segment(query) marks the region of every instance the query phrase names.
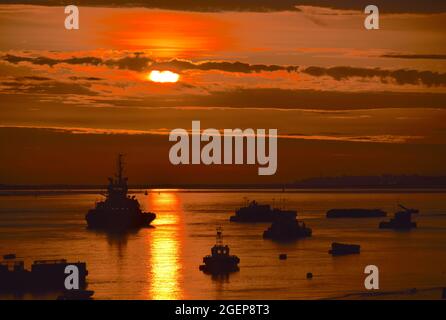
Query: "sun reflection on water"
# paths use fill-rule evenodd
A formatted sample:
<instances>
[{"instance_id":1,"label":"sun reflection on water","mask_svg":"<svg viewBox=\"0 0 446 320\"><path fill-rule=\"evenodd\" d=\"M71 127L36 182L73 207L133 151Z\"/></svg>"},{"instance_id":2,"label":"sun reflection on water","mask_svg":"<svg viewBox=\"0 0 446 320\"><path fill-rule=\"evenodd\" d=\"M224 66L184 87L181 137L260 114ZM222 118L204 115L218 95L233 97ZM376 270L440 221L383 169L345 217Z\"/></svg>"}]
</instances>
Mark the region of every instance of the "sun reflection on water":
<instances>
[{"instance_id":1,"label":"sun reflection on water","mask_svg":"<svg viewBox=\"0 0 446 320\"><path fill-rule=\"evenodd\" d=\"M182 274L181 259L181 234L182 236L181 217L182 211L179 199L176 193L171 191L153 190L148 194L148 203L151 210L157 214L157 218L154 222L155 229L150 234L153 236L148 238L152 259L151 259L149 284L150 298L157 300L164 300L181 299L183 294L180 284Z\"/></svg>"}]
</instances>

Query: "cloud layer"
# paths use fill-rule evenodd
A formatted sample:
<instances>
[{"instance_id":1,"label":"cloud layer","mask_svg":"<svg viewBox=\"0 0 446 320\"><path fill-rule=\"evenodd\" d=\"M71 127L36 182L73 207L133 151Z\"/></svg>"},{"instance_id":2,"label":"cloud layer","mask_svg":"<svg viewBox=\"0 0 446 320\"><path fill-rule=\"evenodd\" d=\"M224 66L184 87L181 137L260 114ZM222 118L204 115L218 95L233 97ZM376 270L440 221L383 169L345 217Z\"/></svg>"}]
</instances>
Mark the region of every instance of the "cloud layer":
<instances>
[{"instance_id":1,"label":"cloud layer","mask_svg":"<svg viewBox=\"0 0 446 320\"><path fill-rule=\"evenodd\" d=\"M393 70L378 68L365 68L344 66L326 67L312 66L299 68L298 66L254 64L250 64L237 61L232 62L224 61L210 61L194 62L186 60L176 59L161 61L155 60L149 57L139 54L131 54L127 56L115 59L105 59L92 56L78 57L74 57L62 59L54 58L44 56L32 57L8 54L1 57L1 59L13 64L18 64L22 62L27 62L36 65L45 65L52 67L58 64L105 66L115 68L140 72L144 72L153 69L167 69L178 72L189 70L194 70L209 71L213 70L238 73L251 73L285 71L290 72L301 72L315 77L328 76L338 81L349 79L354 77L361 78L379 78L381 82L385 83L392 81L399 85L422 85L430 87L435 86L446 86L446 73L430 71L407 69L399 69Z\"/></svg>"},{"instance_id":2,"label":"cloud layer","mask_svg":"<svg viewBox=\"0 0 446 320\"><path fill-rule=\"evenodd\" d=\"M228 72L250 73L282 71L295 72L298 70L298 66L286 66L242 63L243 62L209 61L199 62L195 63L187 60L173 59L165 61L157 61L148 57L138 54L134 54L117 59L104 59L90 56L84 57L75 57L64 59L57 59L43 56L35 57L29 57L7 54L2 57L2 60L15 64L22 62L28 62L37 65L46 65L52 67L58 64L85 65L92 65L96 66L103 65L116 68L142 72L152 69L163 68L168 68L175 71L192 70L218 70Z\"/></svg>"},{"instance_id":3,"label":"cloud layer","mask_svg":"<svg viewBox=\"0 0 446 320\"><path fill-rule=\"evenodd\" d=\"M256 12L279 11L291 11L296 10L297 5L319 6L340 9L344 9L363 10L371 2L366 0L339 0L337 1L325 0L225 0L134 0L130 1L126 0L79 0L75 1L61 0L4 0L3 3L10 4L63 5L77 4L83 6L106 6L142 7L177 10L210 12L219 11L252 11ZM378 6L382 12L392 13L399 12L414 12L431 13L446 12L446 4L444 1L432 0L394 0L390 1L386 0L376 0L372 3Z\"/></svg>"},{"instance_id":4,"label":"cloud layer","mask_svg":"<svg viewBox=\"0 0 446 320\"><path fill-rule=\"evenodd\" d=\"M442 86L446 85L446 73L442 73L429 71L423 71L403 69L393 70L386 70L378 68L359 68L343 66L326 68L322 67L311 66L302 70L302 72L318 77L323 76L329 76L336 80L341 80L354 77L365 78L371 78L376 77L380 78L382 82L386 83L390 80L394 80L398 84L403 85L407 84L416 85L422 84L428 86Z\"/></svg>"}]
</instances>

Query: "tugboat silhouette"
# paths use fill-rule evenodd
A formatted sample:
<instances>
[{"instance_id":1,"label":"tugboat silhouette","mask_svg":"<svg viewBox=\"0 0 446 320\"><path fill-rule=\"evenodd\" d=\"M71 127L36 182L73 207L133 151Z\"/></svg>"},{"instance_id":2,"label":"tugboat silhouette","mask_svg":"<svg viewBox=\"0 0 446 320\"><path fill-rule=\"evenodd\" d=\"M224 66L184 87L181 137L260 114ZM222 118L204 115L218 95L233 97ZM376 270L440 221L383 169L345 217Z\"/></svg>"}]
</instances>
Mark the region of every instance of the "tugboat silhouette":
<instances>
[{"instance_id":1,"label":"tugboat silhouette","mask_svg":"<svg viewBox=\"0 0 446 320\"><path fill-rule=\"evenodd\" d=\"M122 176L124 169L122 160L123 155L119 153L117 160L117 171L114 178L110 177L108 188L105 200L97 203L95 208L90 210L86 215L86 219L89 229L118 232L122 231L133 230L149 226L152 221L156 218L156 214L149 212L142 212L138 200L133 196L131 197L127 195L128 189L127 182L127 178Z\"/></svg>"},{"instance_id":2,"label":"tugboat silhouette","mask_svg":"<svg viewBox=\"0 0 446 320\"><path fill-rule=\"evenodd\" d=\"M217 226L216 244L211 248L211 255L208 255L203 258L203 263L205 264L199 266L199 270L203 271L204 273L213 275L214 276L223 276L228 274L239 270L238 264L240 260L237 256L228 254L230 253L229 245L223 245L223 241L222 228Z\"/></svg>"}]
</instances>

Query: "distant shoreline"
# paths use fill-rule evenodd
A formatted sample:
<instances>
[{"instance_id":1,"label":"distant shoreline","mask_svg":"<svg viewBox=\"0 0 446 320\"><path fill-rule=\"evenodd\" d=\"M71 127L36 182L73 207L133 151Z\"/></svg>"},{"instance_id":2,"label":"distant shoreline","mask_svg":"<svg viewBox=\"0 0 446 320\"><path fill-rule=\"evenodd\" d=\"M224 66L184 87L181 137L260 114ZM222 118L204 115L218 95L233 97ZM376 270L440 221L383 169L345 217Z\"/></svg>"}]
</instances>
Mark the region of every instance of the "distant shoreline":
<instances>
[{"instance_id":1,"label":"distant shoreline","mask_svg":"<svg viewBox=\"0 0 446 320\"><path fill-rule=\"evenodd\" d=\"M350 176L318 177L283 183L221 183L217 184L207 183L179 183L137 184L129 185L129 189L186 189L195 190L199 189L204 190L235 190L233 189L259 190L272 189L289 191L294 190L352 190L392 190L396 189L405 190L416 190L420 189L431 190L446 190L446 175L438 176L402 175L394 175L386 174L379 176ZM65 184L61 183L45 184L0 184L0 191L41 190L90 190L107 189L107 184Z\"/></svg>"},{"instance_id":2,"label":"distant shoreline","mask_svg":"<svg viewBox=\"0 0 446 320\"><path fill-rule=\"evenodd\" d=\"M187 193L187 192L196 193L232 193L239 192L262 193L403 193L418 193L422 192L427 193L442 193L446 192L446 187L434 186L407 186L403 187L399 186L389 186L385 187L381 186L341 187L286 187L274 185L261 186L255 185L233 185L229 186L189 185L176 186L168 185L136 185L134 186L129 186L129 193L156 193L165 191ZM78 193L99 194L105 194L107 189L105 185L49 185L39 186L35 185L29 186L19 185L21 186L0 186L0 196L11 195L29 195L52 194L74 194Z\"/></svg>"}]
</instances>

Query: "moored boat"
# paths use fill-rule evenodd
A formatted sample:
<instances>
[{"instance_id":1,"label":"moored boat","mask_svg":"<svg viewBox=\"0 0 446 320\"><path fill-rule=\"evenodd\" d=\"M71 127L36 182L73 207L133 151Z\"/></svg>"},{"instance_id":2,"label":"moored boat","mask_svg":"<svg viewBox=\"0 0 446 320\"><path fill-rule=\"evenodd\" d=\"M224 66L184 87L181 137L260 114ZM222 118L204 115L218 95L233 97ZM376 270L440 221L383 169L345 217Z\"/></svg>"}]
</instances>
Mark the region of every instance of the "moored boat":
<instances>
[{"instance_id":1,"label":"moored boat","mask_svg":"<svg viewBox=\"0 0 446 320\"><path fill-rule=\"evenodd\" d=\"M333 244L332 242L331 248L328 252L328 253L333 255L334 256L340 255L359 254L360 252L360 245L352 244L348 244L338 243L334 242Z\"/></svg>"},{"instance_id":2,"label":"moored boat","mask_svg":"<svg viewBox=\"0 0 446 320\"><path fill-rule=\"evenodd\" d=\"M85 262L69 262L65 259L55 260L37 260L33 262L30 270L26 269L24 261L17 259L0 260L0 292L44 292L65 290L65 280L68 275L65 272L67 266L76 266L78 271L79 289L85 289L87 285L86 278L88 274L87 268Z\"/></svg>"},{"instance_id":3,"label":"moored boat","mask_svg":"<svg viewBox=\"0 0 446 320\"><path fill-rule=\"evenodd\" d=\"M389 221L384 221L379 224L379 228L382 229L408 230L412 229L417 227L417 224L411 220L412 214L415 214L419 212L417 209L411 209L407 208L402 205L398 206L404 210L397 212L396 211L394 218L393 218Z\"/></svg>"},{"instance_id":4,"label":"moored boat","mask_svg":"<svg viewBox=\"0 0 446 320\"><path fill-rule=\"evenodd\" d=\"M388 215L385 211L378 209L366 209L354 208L351 208L347 209L332 209L328 211L327 210L326 217L329 218L363 218L384 217Z\"/></svg>"},{"instance_id":5,"label":"moored boat","mask_svg":"<svg viewBox=\"0 0 446 320\"><path fill-rule=\"evenodd\" d=\"M247 206L239 208L235 213L235 215L231 216L230 219L231 222L248 222L252 223L261 222L272 222L279 217L286 216L290 218L294 218L297 216L297 212L292 210L285 210L274 208L267 204L261 205L255 200L250 202Z\"/></svg>"},{"instance_id":6,"label":"moored boat","mask_svg":"<svg viewBox=\"0 0 446 320\"><path fill-rule=\"evenodd\" d=\"M230 255L230 250L228 245L223 245L223 239L222 230L220 226L217 230L216 243L211 249L211 255L208 255L203 258L203 263L205 264L199 266L199 270L209 274L217 275L222 274L226 274L238 271L239 269L238 265L240 261L238 257L234 255Z\"/></svg>"},{"instance_id":7,"label":"moored boat","mask_svg":"<svg viewBox=\"0 0 446 320\"><path fill-rule=\"evenodd\" d=\"M302 238L311 237L312 233L312 230L306 226L304 222L299 221L294 217L282 216L274 220L269 228L263 232L263 238L268 239L279 241L291 241L296 240Z\"/></svg>"}]
</instances>

